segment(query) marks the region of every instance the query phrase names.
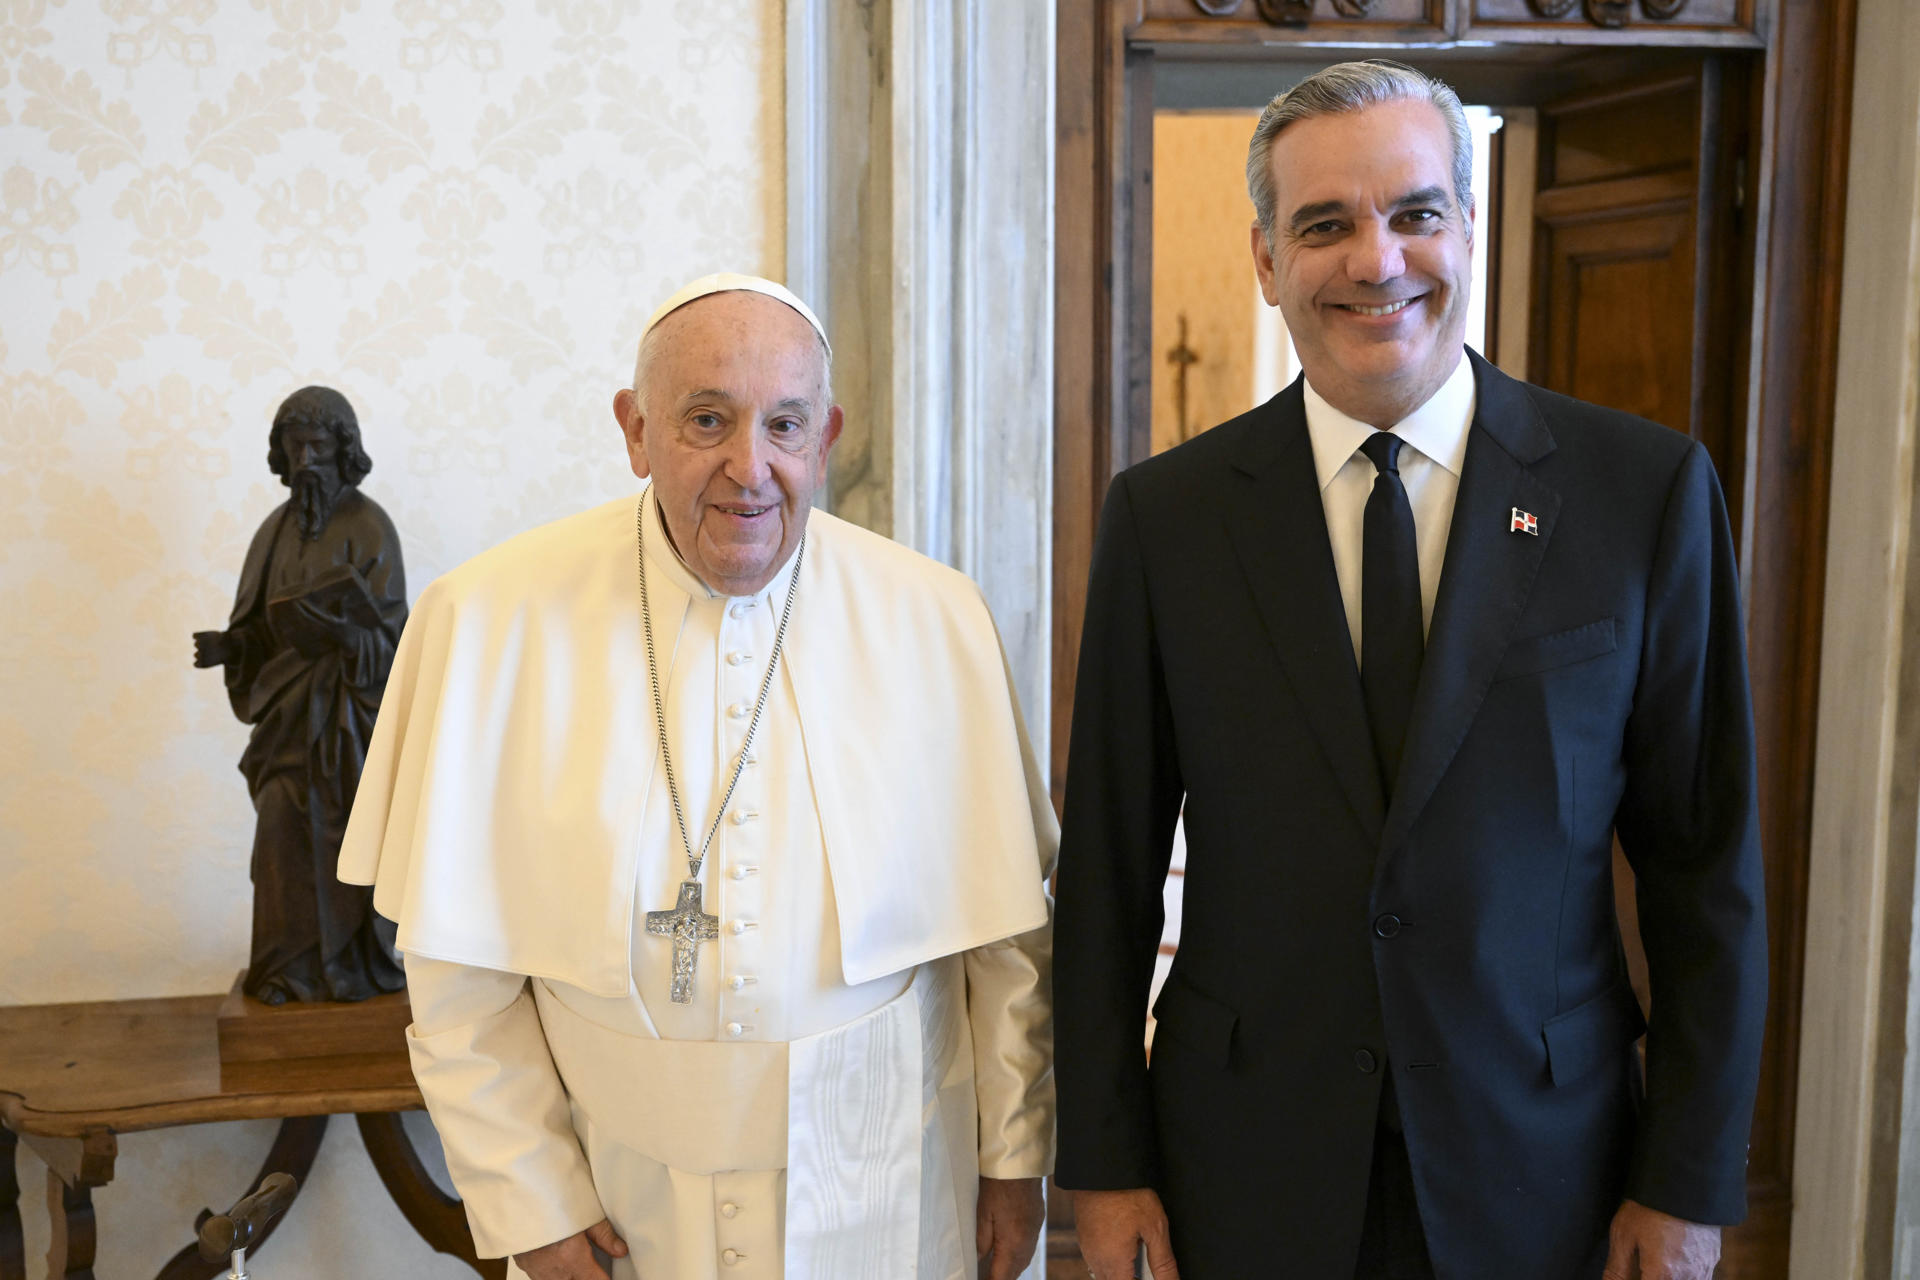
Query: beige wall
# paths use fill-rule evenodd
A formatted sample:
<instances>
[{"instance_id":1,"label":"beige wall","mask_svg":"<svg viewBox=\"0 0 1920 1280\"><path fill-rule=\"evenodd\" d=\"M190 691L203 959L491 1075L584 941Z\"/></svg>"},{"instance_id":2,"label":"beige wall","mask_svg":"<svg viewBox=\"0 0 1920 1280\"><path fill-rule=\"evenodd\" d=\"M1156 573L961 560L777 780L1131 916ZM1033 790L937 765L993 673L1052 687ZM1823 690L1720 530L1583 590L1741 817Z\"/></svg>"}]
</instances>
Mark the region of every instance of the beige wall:
<instances>
[{"instance_id":1,"label":"beige wall","mask_svg":"<svg viewBox=\"0 0 1920 1280\"><path fill-rule=\"evenodd\" d=\"M1180 342L1179 316L1188 317L1187 347L1201 358L1187 367L1187 424L1188 432L1203 430L1246 411L1253 405L1255 321L1258 292L1248 233L1254 216L1243 178L1247 147L1259 113L1161 113L1154 120L1152 335L1152 439L1156 453L1182 440L1176 404L1176 365L1167 358Z\"/></svg>"},{"instance_id":2,"label":"beige wall","mask_svg":"<svg viewBox=\"0 0 1920 1280\"><path fill-rule=\"evenodd\" d=\"M0 6L0 758L0 1004L221 991L247 959L249 806L235 763L246 740L214 673L191 670L190 631L223 624L248 535L283 494L263 463L272 408L294 387L321 380L354 402L376 467L365 485L401 529L411 590L506 534L632 489L608 410L642 317L677 282L722 267L781 275L783 46L781 0L458 0L206 0L191 4L18 0ZM201 1205L225 1207L265 1152L271 1125L243 1124L124 1138L117 1182L100 1195L100 1275L150 1274L183 1242ZM468 1275L415 1240L372 1177L350 1125L336 1124L306 1194L261 1264L262 1276ZM31 1246L45 1249L38 1162L21 1155Z\"/></svg>"}]
</instances>

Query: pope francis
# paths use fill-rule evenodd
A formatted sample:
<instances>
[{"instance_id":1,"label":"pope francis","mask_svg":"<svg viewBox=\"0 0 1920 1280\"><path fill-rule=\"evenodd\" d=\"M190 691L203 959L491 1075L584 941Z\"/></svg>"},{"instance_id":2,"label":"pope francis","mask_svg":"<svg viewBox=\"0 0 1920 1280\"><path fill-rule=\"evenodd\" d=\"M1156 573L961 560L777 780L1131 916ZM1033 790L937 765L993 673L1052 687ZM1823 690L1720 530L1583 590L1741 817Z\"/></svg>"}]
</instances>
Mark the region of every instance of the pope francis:
<instances>
[{"instance_id":1,"label":"pope francis","mask_svg":"<svg viewBox=\"0 0 1920 1280\"><path fill-rule=\"evenodd\" d=\"M1054 822L986 605L966 577L810 506L843 419L829 392L830 348L803 302L772 281L732 275L701 278L664 302L642 332L633 383L613 404L642 493L523 534L459 567L426 589L401 640L339 862L342 879L375 885L375 906L396 922L412 1000L411 1061L482 1255L508 1255L531 1280L613 1276L660 1280L952 1280L1020 1275L1034 1255L1053 1144L1049 955Z\"/></svg>"}]
</instances>

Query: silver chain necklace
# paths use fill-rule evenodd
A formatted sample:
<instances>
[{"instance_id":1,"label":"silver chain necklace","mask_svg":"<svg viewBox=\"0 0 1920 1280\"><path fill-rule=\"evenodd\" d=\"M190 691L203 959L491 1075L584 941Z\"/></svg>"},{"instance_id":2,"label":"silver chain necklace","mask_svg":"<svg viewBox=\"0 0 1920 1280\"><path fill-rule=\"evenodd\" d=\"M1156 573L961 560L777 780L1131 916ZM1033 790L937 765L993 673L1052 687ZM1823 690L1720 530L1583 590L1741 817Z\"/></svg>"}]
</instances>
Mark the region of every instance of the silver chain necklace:
<instances>
[{"instance_id":1,"label":"silver chain necklace","mask_svg":"<svg viewBox=\"0 0 1920 1280\"><path fill-rule=\"evenodd\" d=\"M669 996L674 1003L690 1004L699 942L718 936L718 919L702 909L701 867L741 776L770 693L792 611L806 544L804 532L796 550L783 611L776 632L772 652L743 742L716 813L696 853L690 839L671 758L649 601L645 548L645 495L637 502L638 574L646 654L660 750L672 808L687 860L688 877L680 883L677 905L671 910L647 912L645 927L649 933L673 938L673 970Z\"/></svg>"}]
</instances>

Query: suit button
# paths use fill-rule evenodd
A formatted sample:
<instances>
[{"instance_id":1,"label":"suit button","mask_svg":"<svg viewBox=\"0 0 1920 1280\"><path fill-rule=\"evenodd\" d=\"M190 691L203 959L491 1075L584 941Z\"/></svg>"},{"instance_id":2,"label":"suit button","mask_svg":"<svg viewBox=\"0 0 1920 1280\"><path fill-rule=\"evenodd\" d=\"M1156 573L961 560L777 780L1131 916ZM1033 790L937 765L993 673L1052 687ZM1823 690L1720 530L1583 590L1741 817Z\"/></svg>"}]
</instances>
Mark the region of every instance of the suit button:
<instances>
[{"instance_id":1,"label":"suit button","mask_svg":"<svg viewBox=\"0 0 1920 1280\"><path fill-rule=\"evenodd\" d=\"M1357 1070L1364 1074L1372 1074L1377 1068L1376 1059L1372 1052L1362 1047L1354 1053L1353 1061Z\"/></svg>"},{"instance_id":2,"label":"suit button","mask_svg":"<svg viewBox=\"0 0 1920 1280\"><path fill-rule=\"evenodd\" d=\"M1377 936L1383 939L1390 939L1398 935L1401 930L1403 923L1397 915L1389 914L1384 914L1376 918L1373 924L1373 929Z\"/></svg>"}]
</instances>

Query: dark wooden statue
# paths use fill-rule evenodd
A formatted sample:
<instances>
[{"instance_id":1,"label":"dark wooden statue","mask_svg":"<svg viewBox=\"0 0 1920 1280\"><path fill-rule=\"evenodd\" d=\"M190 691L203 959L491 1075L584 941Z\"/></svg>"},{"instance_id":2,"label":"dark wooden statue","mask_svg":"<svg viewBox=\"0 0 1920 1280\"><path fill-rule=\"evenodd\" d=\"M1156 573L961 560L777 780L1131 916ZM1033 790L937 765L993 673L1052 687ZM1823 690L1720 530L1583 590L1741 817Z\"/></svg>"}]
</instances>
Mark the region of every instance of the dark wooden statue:
<instances>
[{"instance_id":1,"label":"dark wooden statue","mask_svg":"<svg viewBox=\"0 0 1920 1280\"><path fill-rule=\"evenodd\" d=\"M351 405L331 387L309 386L288 397L274 417L267 462L293 495L265 519L249 547L228 629L194 633L196 667L223 667L233 712L254 728L240 764L258 813L250 871L254 887L251 956L244 993L273 1005L294 1001L356 1001L405 987L393 945L394 925L374 913L370 888L341 884L335 866L376 713L407 611L399 536L384 511L357 488L371 468Z\"/></svg>"}]
</instances>

